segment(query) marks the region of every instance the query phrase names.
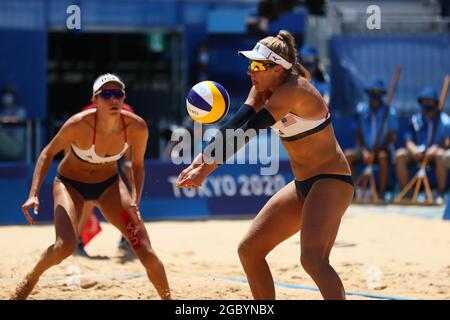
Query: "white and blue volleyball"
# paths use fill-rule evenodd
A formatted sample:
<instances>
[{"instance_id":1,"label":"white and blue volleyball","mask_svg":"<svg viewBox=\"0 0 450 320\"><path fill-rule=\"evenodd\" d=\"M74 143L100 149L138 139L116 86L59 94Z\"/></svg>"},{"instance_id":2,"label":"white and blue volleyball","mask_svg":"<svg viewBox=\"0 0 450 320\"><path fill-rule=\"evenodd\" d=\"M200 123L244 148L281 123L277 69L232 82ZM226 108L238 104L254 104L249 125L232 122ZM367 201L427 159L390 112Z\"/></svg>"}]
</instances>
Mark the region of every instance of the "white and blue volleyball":
<instances>
[{"instance_id":1,"label":"white and blue volleyball","mask_svg":"<svg viewBox=\"0 0 450 320\"><path fill-rule=\"evenodd\" d=\"M224 118L229 110L230 102L229 95L225 88L217 82L211 81L202 81L193 86L188 93L186 100L186 104L187 110L191 118L194 120L204 124L212 124L217 122Z\"/></svg>"}]
</instances>

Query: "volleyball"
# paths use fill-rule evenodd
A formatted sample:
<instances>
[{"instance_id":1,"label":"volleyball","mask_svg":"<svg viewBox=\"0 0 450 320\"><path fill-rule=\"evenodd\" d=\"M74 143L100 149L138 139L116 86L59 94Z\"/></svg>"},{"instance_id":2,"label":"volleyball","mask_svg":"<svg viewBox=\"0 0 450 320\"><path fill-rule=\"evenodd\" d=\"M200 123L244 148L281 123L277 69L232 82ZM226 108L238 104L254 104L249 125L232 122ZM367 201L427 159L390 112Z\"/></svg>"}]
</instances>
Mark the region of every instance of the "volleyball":
<instances>
[{"instance_id":1,"label":"volleyball","mask_svg":"<svg viewBox=\"0 0 450 320\"><path fill-rule=\"evenodd\" d=\"M217 122L224 118L229 109L230 103L229 95L225 88L217 82L211 81L202 81L193 86L188 93L186 100L186 104L187 110L191 118L196 121L205 124L212 124Z\"/></svg>"}]
</instances>

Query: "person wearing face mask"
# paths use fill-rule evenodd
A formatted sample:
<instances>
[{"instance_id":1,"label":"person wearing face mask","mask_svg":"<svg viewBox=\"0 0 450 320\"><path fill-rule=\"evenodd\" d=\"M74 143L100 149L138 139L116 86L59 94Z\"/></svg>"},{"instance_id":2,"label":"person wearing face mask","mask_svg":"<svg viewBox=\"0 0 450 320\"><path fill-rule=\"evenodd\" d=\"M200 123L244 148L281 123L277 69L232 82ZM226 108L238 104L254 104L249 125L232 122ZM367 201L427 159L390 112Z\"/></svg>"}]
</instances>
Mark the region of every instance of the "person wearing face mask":
<instances>
[{"instance_id":1,"label":"person wearing face mask","mask_svg":"<svg viewBox=\"0 0 450 320\"><path fill-rule=\"evenodd\" d=\"M446 114L438 111L438 104L439 100L436 92L434 88L426 85L420 93L417 98L421 111L413 115L410 120L409 129L404 135L405 147L397 150L395 159L397 176L400 188L404 188L408 181L409 177L408 166L413 163L419 163L424 160L435 166L435 172L437 180L438 194L436 201L438 203L443 203L443 196L446 188L447 172L444 160L445 149L449 148L450 140L450 117ZM432 128L436 125L436 130ZM435 131L433 138L433 130Z\"/></svg>"},{"instance_id":2,"label":"person wearing face mask","mask_svg":"<svg viewBox=\"0 0 450 320\"><path fill-rule=\"evenodd\" d=\"M17 125L12 125L10 124L26 120L26 109L17 105L17 93L12 87L6 87L1 91L0 128L0 160L21 160L23 156L23 152L25 137L24 127Z\"/></svg>"},{"instance_id":3,"label":"person wearing face mask","mask_svg":"<svg viewBox=\"0 0 450 320\"><path fill-rule=\"evenodd\" d=\"M319 56L317 50L313 47L308 45L304 45L300 52L301 62L304 67L308 70L311 75L311 82L314 87L318 90L327 104L329 106L330 96L330 79L328 74L320 68L320 63Z\"/></svg>"},{"instance_id":4,"label":"person wearing face mask","mask_svg":"<svg viewBox=\"0 0 450 320\"><path fill-rule=\"evenodd\" d=\"M379 199L384 200L389 171L390 155L394 153L394 143L398 127L398 121L395 110L392 106L388 106L383 99L386 93L386 89L382 80L374 77L366 86L365 91L368 97L368 101L359 103L356 108L355 120L356 124L356 148L345 150L345 154L354 174L353 165L360 163L368 164L377 163L379 166ZM383 120L385 112L389 112L384 120Z\"/></svg>"}]
</instances>

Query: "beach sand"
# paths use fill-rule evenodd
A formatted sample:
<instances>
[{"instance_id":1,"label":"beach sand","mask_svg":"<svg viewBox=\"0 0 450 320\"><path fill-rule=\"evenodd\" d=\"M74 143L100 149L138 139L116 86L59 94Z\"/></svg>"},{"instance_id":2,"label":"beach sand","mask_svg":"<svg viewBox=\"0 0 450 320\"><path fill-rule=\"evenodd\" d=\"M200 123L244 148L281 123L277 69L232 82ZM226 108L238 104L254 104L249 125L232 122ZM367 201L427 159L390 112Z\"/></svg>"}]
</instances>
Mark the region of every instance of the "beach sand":
<instances>
[{"instance_id":1,"label":"beach sand","mask_svg":"<svg viewBox=\"0 0 450 320\"><path fill-rule=\"evenodd\" d=\"M450 222L439 219L428 219L397 214L387 207L388 214L373 213L361 206L352 206L344 217L330 260L335 269L341 277L347 292L376 295L382 298L390 297L422 299L450 299ZM176 221L149 222L145 224L153 246L165 266L174 299L252 299L247 283L230 281L235 278L245 280L245 276L237 254L237 246L250 224L251 219L241 220ZM31 294L28 299L158 299L156 292L146 277L144 269L137 260L124 262L117 258L117 246L120 236L117 230L107 223L102 223L103 230L86 248L89 254L100 259L89 259L73 256L47 271ZM8 299L18 281L35 264L41 253L54 239L54 225L35 226L0 226L0 299ZM322 299L320 292L290 286L317 287L300 265L299 233L273 249L267 258L275 281L288 286L276 286L277 299ZM378 299L359 295L349 295L347 299Z\"/></svg>"}]
</instances>

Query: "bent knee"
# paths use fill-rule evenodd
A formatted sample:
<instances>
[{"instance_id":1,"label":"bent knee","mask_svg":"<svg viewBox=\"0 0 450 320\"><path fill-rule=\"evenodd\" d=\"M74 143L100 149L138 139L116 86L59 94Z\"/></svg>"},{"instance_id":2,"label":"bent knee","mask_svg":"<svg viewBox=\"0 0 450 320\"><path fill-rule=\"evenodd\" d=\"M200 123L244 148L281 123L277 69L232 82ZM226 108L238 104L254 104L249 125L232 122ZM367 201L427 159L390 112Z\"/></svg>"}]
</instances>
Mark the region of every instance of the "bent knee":
<instances>
[{"instance_id":1,"label":"bent knee","mask_svg":"<svg viewBox=\"0 0 450 320\"><path fill-rule=\"evenodd\" d=\"M381 160L387 160L388 158L388 153L384 150L382 150L378 152L378 158Z\"/></svg>"},{"instance_id":2,"label":"bent knee","mask_svg":"<svg viewBox=\"0 0 450 320\"><path fill-rule=\"evenodd\" d=\"M239 243L237 251L239 256L241 260L258 259L262 259L266 257L270 250L267 250L255 244L255 242L247 239L243 240Z\"/></svg>"},{"instance_id":3,"label":"bent knee","mask_svg":"<svg viewBox=\"0 0 450 320\"><path fill-rule=\"evenodd\" d=\"M258 251L252 243L252 241L247 239L245 239L241 241L238 246L238 254L241 259L248 259L255 256L259 256Z\"/></svg>"},{"instance_id":4,"label":"bent knee","mask_svg":"<svg viewBox=\"0 0 450 320\"><path fill-rule=\"evenodd\" d=\"M408 159L409 155L407 150L403 148L396 151L395 156L396 161L406 161Z\"/></svg>"},{"instance_id":5,"label":"bent knee","mask_svg":"<svg viewBox=\"0 0 450 320\"><path fill-rule=\"evenodd\" d=\"M70 256L76 250L77 242L74 240L68 240L70 241L64 240L66 241L57 241L54 246L53 249L53 255L55 260L54 263L58 264L66 258Z\"/></svg>"},{"instance_id":6,"label":"bent knee","mask_svg":"<svg viewBox=\"0 0 450 320\"><path fill-rule=\"evenodd\" d=\"M444 162L442 161L444 161L445 151L441 148L439 148L436 152L435 157L436 161Z\"/></svg>"},{"instance_id":7,"label":"bent knee","mask_svg":"<svg viewBox=\"0 0 450 320\"><path fill-rule=\"evenodd\" d=\"M320 270L325 266L329 265L329 259L320 254L319 254L315 251L311 251L303 250L301 254L300 261L302 266L307 273L313 273L319 270Z\"/></svg>"},{"instance_id":8,"label":"bent knee","mask_svg":"<svg viewBox=\"0 0 450 320\"><path fill-rule=\"evenodd\" d=\"M237 249L239 257L243 258L247 257L251 254L251 250L249 242L245 240L242 240L238 245Z\"/></svg>"}]
</instances>

